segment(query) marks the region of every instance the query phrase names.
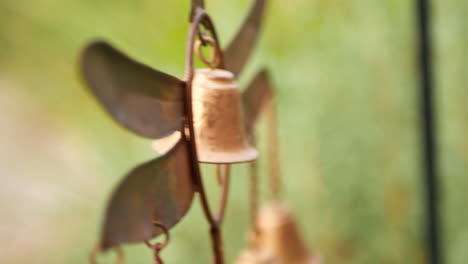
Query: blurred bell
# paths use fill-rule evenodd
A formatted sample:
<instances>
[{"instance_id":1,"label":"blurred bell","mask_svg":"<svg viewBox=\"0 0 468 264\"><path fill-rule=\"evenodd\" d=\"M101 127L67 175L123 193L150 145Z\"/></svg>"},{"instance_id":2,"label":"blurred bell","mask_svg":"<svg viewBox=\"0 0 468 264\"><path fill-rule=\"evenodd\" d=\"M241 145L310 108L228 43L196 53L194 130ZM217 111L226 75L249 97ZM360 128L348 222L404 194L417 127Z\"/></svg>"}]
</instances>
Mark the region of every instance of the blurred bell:
<instances>
[{"instance_id":1,"label":"blurred bell","mask_svg":"<svg viewBox=\"0 0 468 264\"><path fill-rule=\"evenodd\" d=\"M264 252L259 251L251 249L245 249L247 250L243 250L236 260L234 264L281 264L277 260L270 255Z\"/></svg>"},{"instance_id":2,"label":"blurred bell","mask_svg":"<svg viewBox=\"0 0 468 264\"><path fill-rule=\"evenodd\" d=\"M232 73L224 70L214 69L200 69L195 71L192 89L193 117L198 158L200 162L211 163L235 163L251 161L257 158L258 154L256 150L248 144L245 131L240 95Z\"/></svg>"},{"instance_id":3,"label":"blurred bell","mask_svg":"<svg viewBox=\"0 0 468 264\"><path fill-rule=\"evenodd\" d=\"M271 203L261 208L258 213L257 218L257 226L258 230L257 243L259 250L272 255L278 259L281 263L294 264L317 264L322 263L318 257L310 253L305 246L298 232L294 218L291 212L287 207L280 203Z\"/></svg>"}]
</instances>

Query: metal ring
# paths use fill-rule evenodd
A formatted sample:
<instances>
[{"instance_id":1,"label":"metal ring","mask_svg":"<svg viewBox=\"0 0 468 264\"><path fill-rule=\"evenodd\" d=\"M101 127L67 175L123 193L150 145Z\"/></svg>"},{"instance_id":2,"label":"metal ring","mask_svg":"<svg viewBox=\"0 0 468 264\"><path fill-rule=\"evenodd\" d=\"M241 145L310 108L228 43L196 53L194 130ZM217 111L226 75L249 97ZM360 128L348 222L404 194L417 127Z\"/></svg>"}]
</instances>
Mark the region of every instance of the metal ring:
<instances>
[{"instance_id":1,"label":"metal ring","mask_svg":"<svg viewBox=\"0 0 468 264\"><path fill-rule=\"evenodd\" d=\"M162 264L164 263L160 256L159 255L160 251L168 245L169 241L169 233L166 227L161 223L157 221L153 221L153 225L154 225L159 228L164 232L165 238L164 242L159 242L154 244L154 245L149 242L150 241L145 241L145 244L152 250L154 257L154 263L157 264Z\"/></svg>"},{"instance_id":2,"label":"metal ring","mask_svg":"<svg viewBox=\"0 0 468 264\"><path fill-rule=\"evenodd\" d=\"M114 248L113 248L117 255L117 260L116 258L115 264L124 264L124 253L121 247L119 246ZM97 246L90 252L89 257L89 263L92 264L97 264L96 258L97 258L98 253L100 253L100 247Z\"/></svg>"},{"instance_id":3,"label":"metal ring","mask_svg":"<svg viewBox=\"0 0 468 264\"><path fill-rule=\"evenodd\" d=\"M166 227L161 223L157 221L153 221L153 225L161 229L163 232L165 236L165 240L162 242L155 243L154 245L149 242L150 241L145 241L145 244L151 249L156 250L154 251L159 251L168 245L170 241L170 236L168 231Z\"/></svg>"},{"instance_id":4,"label":"metal ring","mask_svg":"<svg viewBox=\"0 0 468 264\"><path fill-rule=\"evenodd\" d=\"M197 56L204 64L213 69L218 67L220 63L220 53L219 48L216 42L212 37L204 35L202 35L202 40L197 40L195 44L195 52ZM210 54L210 58L208 59L204 56L202 50L201 50L204 45L203 41L204 42L208 44L208 45L212 47Z\"/></svg>"}]
</instances>

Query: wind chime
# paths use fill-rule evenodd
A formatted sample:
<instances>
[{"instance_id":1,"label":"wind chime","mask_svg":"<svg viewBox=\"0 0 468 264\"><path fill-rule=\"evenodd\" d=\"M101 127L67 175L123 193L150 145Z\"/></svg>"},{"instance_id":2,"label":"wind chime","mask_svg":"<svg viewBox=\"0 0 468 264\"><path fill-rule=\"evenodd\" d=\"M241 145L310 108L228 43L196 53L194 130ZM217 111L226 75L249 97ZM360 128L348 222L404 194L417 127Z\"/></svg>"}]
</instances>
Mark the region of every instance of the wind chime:
<instances>
[{"instance_id":1,"label":"wind chime","mask_svg":"<svg viewBox=\"0 0 468 264\"><path fill-rule=\"evenodd\" d=\"M90 91L114 120L135 134L155 140L151 146L160 156L138 166L129 172L113 193L106 210L102 232L98 246L90 253L90 263L96 263L97 253L114 248L118 253L117 263L123 263L123 254L120 245L130 243L145 243L153 253L155 263L163 263L159 253L169 243L169 232L184 216L191 206L194 194L198 194L208 224L215 264L224 264L221 227L227 202L231 164L250 162L250 195L251 227L248 246L239 256L235 263L240 264L268 263L309 264L319 264L318 258L307 250L299 235L293 216L286 206L280 202L280 187L276 129L272 87L265 69L261 70L241 95L235 80L244 67L257 39L266 0L255 0L240 30L225 50L221 50L214 25L205 10L203 0L193 0L186 47L185 76L182 80L137 62L104 41L91 42L84 50L81 59L81 72ZM257 171L255 160L259 154L254 147L254 126L261 112L265 115L267 127L270 202L258 210ZM214 164L221 189L218 209L215 214L210 208L199 166L199 162ZM206 65L206 69L194 69L193 64L195 55ZM167 238L163 243L152 244L148 241L162 234ZM211 48L208 57L202 52L202 48Z\"/></svg>"}]
</instances>

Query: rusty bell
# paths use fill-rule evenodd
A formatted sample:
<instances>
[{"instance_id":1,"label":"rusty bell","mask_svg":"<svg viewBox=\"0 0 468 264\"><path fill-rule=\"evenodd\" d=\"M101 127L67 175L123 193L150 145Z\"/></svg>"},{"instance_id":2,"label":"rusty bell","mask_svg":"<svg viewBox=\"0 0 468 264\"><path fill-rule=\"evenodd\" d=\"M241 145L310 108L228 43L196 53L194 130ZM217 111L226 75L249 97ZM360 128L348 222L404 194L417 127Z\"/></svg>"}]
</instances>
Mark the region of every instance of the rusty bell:
<instances>
[{"instance_id":1,"label":"rusty bell","mask_svg":"<svg viewBox=\"0 0 468 264\"><path fill-rule=\"evenodd\" d=\"M289 209L284 205L280 203L271 203L261 208L258 213L257 218L257 226L259 233L256 239L258 249L275 257L282 263L293 264L318 264L322 263L318 257L309 252L299 234L294 217Z\"/></svg>"},{"instance_id":2,"label":"rusty bell","mask_svg":"<svg viewBox=\"0 0 468 264\"><path fill-rule=\"evenodd\" d=\"M246 134L239 90L236 84L232 73L224 70L214 69L200 69L195 71L192 88L192 95L193 115L195 135L198 158L200 162L209 163L235 163L251 161L257 158L258 153L253 147L249 145Z\"/></svg>"}]
</instances>

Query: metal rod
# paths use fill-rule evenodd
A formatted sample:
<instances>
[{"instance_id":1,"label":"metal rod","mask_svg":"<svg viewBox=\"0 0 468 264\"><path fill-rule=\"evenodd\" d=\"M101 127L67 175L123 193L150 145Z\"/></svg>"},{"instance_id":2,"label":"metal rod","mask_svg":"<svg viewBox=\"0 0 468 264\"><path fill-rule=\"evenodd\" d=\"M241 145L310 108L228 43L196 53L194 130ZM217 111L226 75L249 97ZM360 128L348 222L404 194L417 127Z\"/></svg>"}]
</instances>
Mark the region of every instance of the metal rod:
<instances>
[{"instance_id":1,"label":"metal rod","mask_svg":"<svg viewBox=\"0 0 468 264\"><path fill-rule=\"evenodd\" d=\"M424 170L423 171L426 190L426 229L426 238L428 258L428 263L435 264L442 264L439 246L439 217L438 212L439 194L437 176L437 154L435 141L436 137L434 110L433 85L432 80L431 41L430 32L431 28L430 13L430 8L427 0L417 0L418 34L420 78L420 104L421 126L422 145L423 161Z\"/></svg>"},{"instance_id":2,"label":"metal rod","mask_svg":"<svg viewBox=\"0 0 468 264\"><path fill-rule=\"evenodd\" d=\"M267 143L268 175L268 179L269 191L270 199L275 200L280 200L281 196L281 171L279 163L279 154L278 150L279 146L278 138L276 112L275 105L272 97L271 100L267 103L265 111L266 137Z\"/></svg>"},{"instance_id":3,"label":"metal rod","mask_svg":"<svg viewBox=\"0 0 468 264\"><path fill-rule=\"evenodd\" d=\"M186 47L185 76L186 86L185 101L187 121L186 123L188 127L189 133L190 154L192 157L192 166L194 181L197 186L197 190L200 196L201 203L204 214L210 226L210 235L213 254L213 262L216 264L224 264L224 257L221 233L220 228L211 211L198 164L198 159L196 149L195 135L193 125L192 100L192 83L194 75L193 62L193 50L196 37L198 34L200 24L205 23L207 27L211 32L215 41L219 44L214 27L209 17L204 10L200 8L195 8L192 21L190 25Z\"/></svg>"},{"instance_id":4,"label":"metal rod","mask_svg":"<svg viewBox=\"0 0 468 264\"><path fill-rule=\"evenodd\" d=\"M221 187L220 201L218 209L216 215L216 220L218 225L221 225L223 221L226 209L228 198L230 182L230 165L228 164L220 164L216 165L217 169L216 170L217 176L220 181Z\"/></svg>"},{"instance_id":5,"label":"metal rod","mask_svg":"<svg viewBox=\"0 0 468 264\"><path fill-rule=\"evenodd\" d=\"M204 8L204 1L202 0L193 0L191 1L192 3L192 9L194 9L198 7L203 8Z\"/></svg>"},{"instance_id":6,"label":"metal rod","mask_svg":"<svg viewBox=\"0 0 468 264\"><path fill-rule=\"evenodd\" d=\"M254 236L256 236L259 234L259 230L256 219L257 218L258 206L259 195L258 186L258 176L257 161L252 161L249 165L249 181L250 185L249 192L249 199L250 227ZM248 241L251 243L251 247L256 247L254 241Z\"/></svg>"},{"instance_id":7,"label":"metal rod","mask_svg":"<svg viewBox=\"0 0 468 264\"><path fill-rule=\"evenodd\" d=\"M192 22L194 19L195 14L195 10L198 8L204 8L204 0L191 0L191 8L189 17L189 21Z\"/></svg>"}]
</instances>

